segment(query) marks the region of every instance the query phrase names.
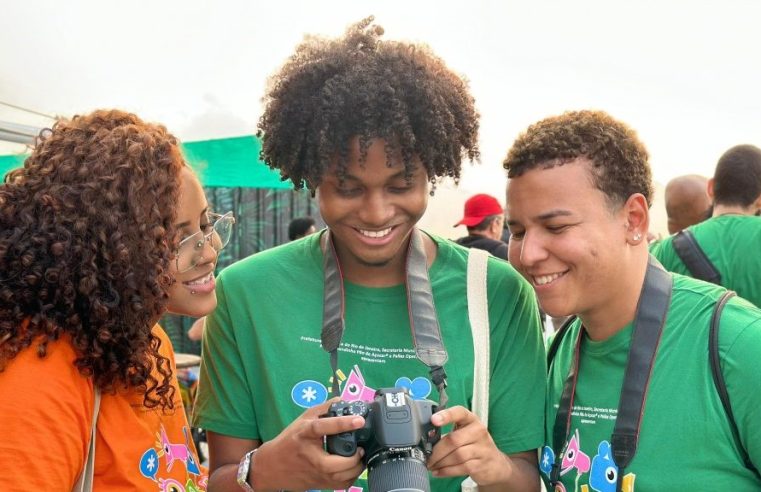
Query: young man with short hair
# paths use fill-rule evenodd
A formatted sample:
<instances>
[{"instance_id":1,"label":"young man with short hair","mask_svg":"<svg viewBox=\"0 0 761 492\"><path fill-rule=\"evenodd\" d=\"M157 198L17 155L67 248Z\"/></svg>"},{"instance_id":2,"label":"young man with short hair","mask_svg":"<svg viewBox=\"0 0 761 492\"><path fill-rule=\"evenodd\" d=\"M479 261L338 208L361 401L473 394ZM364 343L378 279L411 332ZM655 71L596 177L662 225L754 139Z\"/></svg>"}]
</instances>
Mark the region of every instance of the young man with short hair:
<instances>
[{"instance_id":1,"label":"young man with short hair","mask_svg":"<svg viewBox=\"0 0 761 492\"><path fill-rule=\"evenodd\" d=\"M708 182L708 194L713 202L713 212L711 218L687 228L697 245L721 277L717 283L737 293L757 306L761 306L761 257L758 250L761 243L761 217L756 215L761 209L761 149L751 145L740 145L727 150L719 160L713 177ZM676 235L660 241L652 246L651 252L667 270L685 275L696 276L677 253L675 246Z\"/></svg>"},{"instance_id":2,"label":"young man with short hair","mask_svg":"<svg viewBox=\"0 0 761 492\"><path fill-rule=\"evenodd\" d=\"M509 255L511 264L533 284L541 308L551 316L578 316L553 342L549 372L545 444L539 465L549 490L613 492L704 490L717 486L723 490L750 491L761 488L758 470L761 459L761 364L761 311L737 296L729 299L720 315L716 349L739 437L735 439L729 414L725 411L709 362L709 336L714 310L727 291L721 287L665 271L649 254L646 238L653 187L647 152L632 129L600 111L578 111L550 117L532 125L515 141L503 164L508 171L507 215L511 236Z\"/></svg>"}]
</instances>

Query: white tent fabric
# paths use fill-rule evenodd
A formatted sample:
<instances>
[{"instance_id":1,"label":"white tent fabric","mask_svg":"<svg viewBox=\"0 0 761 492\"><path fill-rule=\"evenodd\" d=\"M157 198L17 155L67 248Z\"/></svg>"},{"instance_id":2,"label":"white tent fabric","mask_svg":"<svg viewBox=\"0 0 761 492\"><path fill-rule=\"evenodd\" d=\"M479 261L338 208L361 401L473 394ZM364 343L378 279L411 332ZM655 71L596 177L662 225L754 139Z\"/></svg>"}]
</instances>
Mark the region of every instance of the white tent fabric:
<instances>
[{"instance_id":1,"label":"white tent fabric","mask_svg":"<svg viewBox=\"0 0 761 492\"><path fill-rule=\"evenodd\" d=\"M160 121L185 141L254 134L267 77L283 62L306 32L337 36L349 24L373 12L390 38L428 42L452 67L468 77L482 117L481 133L482 165L467 166L453 204L434 197L429 214L441 215L441 231L454 236L451 226L467 195L488 192L503 199L505 178L499 163L516 135L531 123L547 115L578 108L602 108L636 128L650 149L656 179L662 183L679 174L696 173L710 175L720 153L739 142L761 144L761 64L761 31L755 26L761 15L761 3L739 0L705 3L685 0L626 3L603 0L513 2L440 0L361 2L353 0L272 2L179 0L112 2L97 0L7 2L0 16L0 100L49 115L71 115L101 107L116 107L136 112L147 120ZM40 127L51 125L50 118L0 105L0 121ZM23 145L0 143L0 155L24 151Z\"/></svg>"}]
</instances>

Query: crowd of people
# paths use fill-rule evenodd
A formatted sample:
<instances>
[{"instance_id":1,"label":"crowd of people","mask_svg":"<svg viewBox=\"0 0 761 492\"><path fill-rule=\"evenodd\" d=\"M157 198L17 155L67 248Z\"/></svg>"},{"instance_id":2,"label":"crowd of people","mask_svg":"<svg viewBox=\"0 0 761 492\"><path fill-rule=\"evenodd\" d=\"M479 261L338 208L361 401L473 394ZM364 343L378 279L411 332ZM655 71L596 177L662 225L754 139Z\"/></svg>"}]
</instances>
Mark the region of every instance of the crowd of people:
<instances>
[{"instance_id":1,"label":"crowd of people","mask_svg":"<svg viewBox=\"0 0 761 492\"><path fill-rule=\"evenodd\" d=\"M42 135L22 167L6 175L0 187L0 393L2 489L216 491L335 490L383 492L405 486L378 488L379 467L395 460L425 466L432 490L554 491L755 490L761 489L761 364L761 255L761 150L751 145L735 146L719 158L714 177L682 176L667 185L666 200L670 237L649 242L653 183L647 149L632 128L603 111L573 110L532 123L514 142L505 142L506 206L485 193L469 198L460 221L469 234L453 242L418 228L437 179L459 178L464 160L478 159L479 115L467 83L425 45L383 39L383 30L368 17L337 38L308 37L270 80L258 129L263 161L300 189L312 191L326 228L318 231L311 216L292 221L289 243L252 255L215 274L217 254L228 242L236 218L210 209L199 180L183 158L177 139L163 127L118 110L102 110L60 121ZM193 336L202 338L202 361L191 426L206 431L209 463L201 463L181 399L173 349L158 321L166 311L200 318ZM338 401L380 405L387 419L422 421L422 436L408 448L359 446L344 453L329 444L334 437L366 436L381 418L361 411L334 413ZM544 315L566 322L547 342L541 325ZM415 415L396 410L399 397Z\"/></svg>"}]
</instances>

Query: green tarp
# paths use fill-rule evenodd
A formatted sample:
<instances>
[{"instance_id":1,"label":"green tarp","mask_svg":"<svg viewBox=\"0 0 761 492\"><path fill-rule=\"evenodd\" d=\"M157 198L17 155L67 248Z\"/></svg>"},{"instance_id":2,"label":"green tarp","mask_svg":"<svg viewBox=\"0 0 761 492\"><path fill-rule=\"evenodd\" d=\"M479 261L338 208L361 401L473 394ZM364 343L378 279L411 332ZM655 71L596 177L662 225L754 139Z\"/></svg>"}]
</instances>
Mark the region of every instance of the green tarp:
<instances>
[{"instance_id":1,"label":"green tarp","mask_svg":"<svg viewBox=\"0 0 761 492\"><path fill-rule=\"evenodd\" d=\"M279 172L272 170L259 160L260 142L254 135L247 136L191 142L183 143L183 150L189 163L197 172L204 186L213 187L236 187L285 189L292 188L291 181L281 181ZM26 156L22 155L5 155L0 157L0 176L4 176L10 170L21 166Z\"/></svg>"}]
</instances>

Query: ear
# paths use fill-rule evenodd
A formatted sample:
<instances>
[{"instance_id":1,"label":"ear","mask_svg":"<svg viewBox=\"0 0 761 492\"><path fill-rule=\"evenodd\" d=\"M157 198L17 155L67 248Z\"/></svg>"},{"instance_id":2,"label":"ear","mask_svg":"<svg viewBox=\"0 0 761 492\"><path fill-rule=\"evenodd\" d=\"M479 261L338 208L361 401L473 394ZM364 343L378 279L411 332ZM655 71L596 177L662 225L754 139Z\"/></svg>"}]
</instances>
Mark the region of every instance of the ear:
<instances>
[{"instance_id":1,"label":"ear","mask_svg":"<svg viewBox=\"0 0 761 492\"><path fill-rule=\"evenodd\" d=\"M647 236L649 228L649 209L646 198L640 193L635 193L629 197L622 207L622 212L625 216L626 222L626 241L630 244L635 245L643 242L647 245Z\"/></svg>"},{"instance_id":2,"label":"ear","mask_svg":"<svg viewBox=\"0 0 761 492\"><path fill-rule=\"evenodd\" d=\"M752 203L751 209L753 210L754 214L758 215L758 212L761 211L761 195Z\"/></svg>"},{"instance_id":3,"label":"ear","mask_svg":"<svg viewBox=\"0 0 761 492\"><path fill-rule=\"evenodd\" d=\"M715 198L714 197L714 178L709 178L707 182L707 193L710 198L711 202L713 203Z\"/></svg>"}]
</instances>

